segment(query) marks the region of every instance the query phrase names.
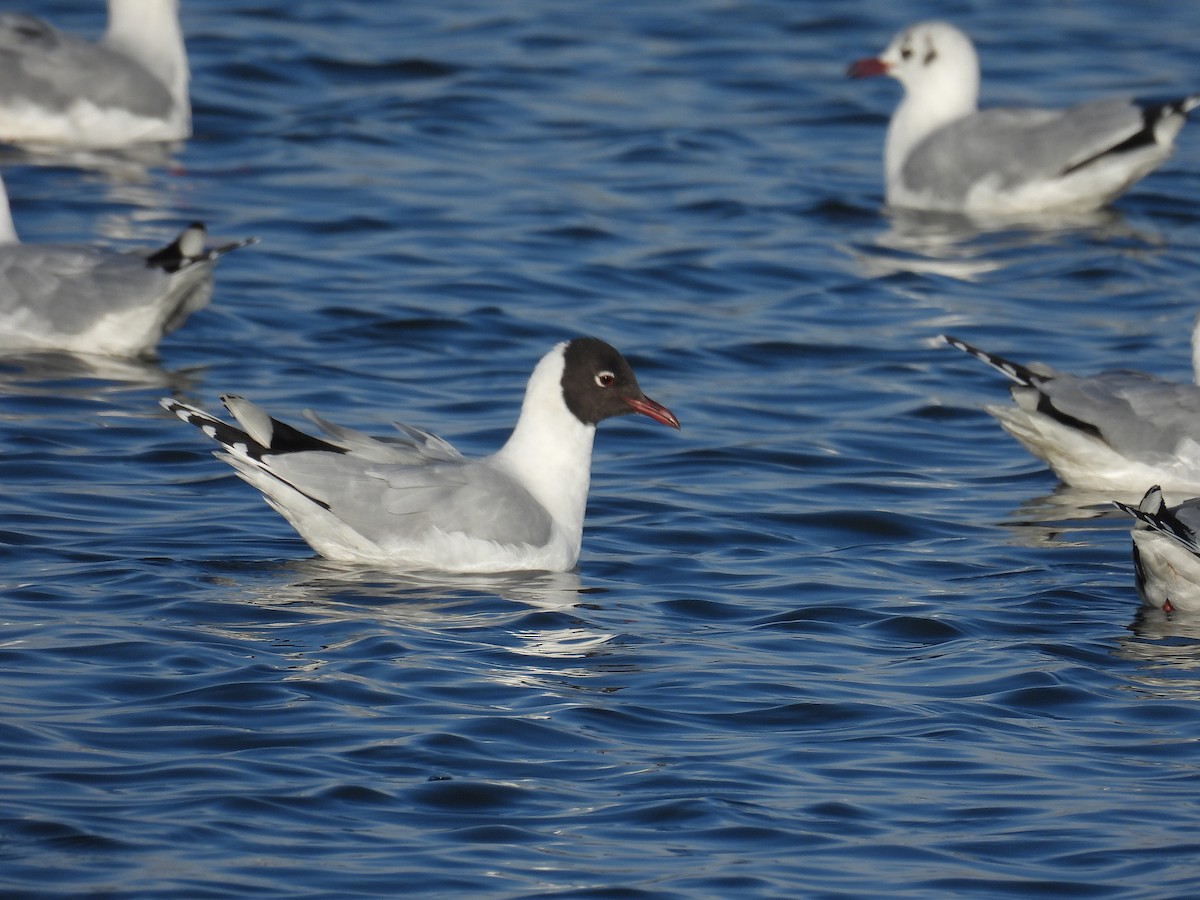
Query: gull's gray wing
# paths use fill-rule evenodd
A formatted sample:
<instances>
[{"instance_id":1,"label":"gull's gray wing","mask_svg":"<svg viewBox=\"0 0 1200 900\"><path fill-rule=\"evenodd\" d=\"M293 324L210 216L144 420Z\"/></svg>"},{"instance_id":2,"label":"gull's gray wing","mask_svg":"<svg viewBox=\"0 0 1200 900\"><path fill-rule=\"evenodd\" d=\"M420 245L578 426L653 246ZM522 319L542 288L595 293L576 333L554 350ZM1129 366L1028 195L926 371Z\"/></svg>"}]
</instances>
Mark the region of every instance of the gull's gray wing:
<instances>
[{"instance_id":1,"label":"gull's gray wing","mask_svg":"<svg viewBox=\"0 0 1200 900\"><path fill-rule=\"evenodd\" d=\"M305 415L338 444L362 458L388 463L416 464L436 462L461 462L463 458L459 451L442 438L420 429L397 422L395 426L404 436L374 437L363 432L332 423L310 410L306 410Z\"/></svg>"},{"instance_id":2,"label":"gull's gray wing","mask_svg":"<svg viewBox=\"0 0 1200 900\"><path fill-rule=\"evenodd\" d=\"M986 183L995 189L1008 190L1028 183L1062 177L1131 139L1146 127L1145 115L1137 105L1126 99L1103 99L1060 110L997 108L974 113L937 130L914 148L901 169L901 179L909 190L962 201L976 185Z\"/></svg>"},{"instance_id":3,"label":"gull's gray wing","mask_svg":"<svg viewBox=\"0 0 1200 900\"><path fill-rule=\"evenodd\" d=\"M163 398L161 406L201 430L227 450L216 455L231 464L245 480L262 491L272 505L306 534L300 522L309 515L292 516L291 511L317 504L344 526L381 549L429 541L441 534L512 545L547 546L555 534L551 517L524 487L490 459L466 461L446 442L416 429L405 429L412 437L407 441L380 441L313 416L333 441L309 435L270 416L258 406L236 395L221 397L241 428L229 424L199 409L170 398Z\"/></svg>"},{"instance_id":4,"label":"gull's gray wing","mask_svg":"<svg viewBox=\"0 0 1200 900\"><path fill-rule=\"evenodd\" d=\"M87 331L106 316L163 304L181 283L211 284L212 263L204 262L174 276L148 266L144 254L122 253L86 245L58 245L17 244L0 246L0 318L13 331L51 335L76 335ZM168 329L208 299L203 290L204 296L187 299L183 317L176 315L177 310L163 310ZM175 297L170 302L176 305L186 298Z\"/></svg>"},{"instance_id":5,"label":"gull's gray wing","mask_svg":"<svg viewBox=\"0 0 1200 900\"><path fill-rule=\"evenodd\" d=\"M425 537L433 530L508 544L546 545L552 536L552 521L543 507L516 481L486 460L409 464L387 464L366 460L354 452L340 454L316 451L264 456L263 461L272 475L329 508L330 512L358 533L382 546Z\"/></svg>"},{"instance_id":6,"label":"gull's gray wing","mask_svg":"<svg viewBox=\"0 0 1200 900\"><path fill-rule=\"evenodd\" d=\"M1014 397L1023 392L1037 392L1036 409L1097 435L1117 452L1131 459L1145 459L1162 455L1172 455L1181 441L1188 438L1200 445L1200 386L1170 381L1136 371L1111 371L1088 377L1061 374L1041 380L1034 386L1014 386ZM1031 408L1028 397L1020 405Z\"/></svg>"},{"instance_id":7,"label":"gull's gray wing","mask_svg":"<svg viewBox=\"0 0 1200 900\"><path fill-rule=\"evenodd\" d=\"M58 30L41 20L24 13L0 14L0 107L16 105L25 102L48 109L62 111L82 97L101 107L118 107L147 118L166 118L174 106L168 88L137 62L100 44L94 44Z\"/></svg>"}]
</instances>

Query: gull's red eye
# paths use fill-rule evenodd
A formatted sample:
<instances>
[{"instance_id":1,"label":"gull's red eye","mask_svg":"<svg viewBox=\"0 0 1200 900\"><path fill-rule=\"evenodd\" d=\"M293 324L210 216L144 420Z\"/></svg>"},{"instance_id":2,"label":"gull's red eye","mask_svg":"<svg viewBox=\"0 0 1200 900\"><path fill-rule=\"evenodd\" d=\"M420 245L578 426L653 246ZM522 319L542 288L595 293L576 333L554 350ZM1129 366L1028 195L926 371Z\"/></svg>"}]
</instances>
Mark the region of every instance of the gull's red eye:
<instances>
[{"instance_id":1,"label":"gull's red eye","mask_svg":"<svg viewBox=\"0 0 1200 900\"><path fill-rule=\"evenodd\" d=\"M604 371L599 373L595 376L595 380L598 386L605 388L611 387L616 381L615 375L609 371Z\"/></svg>"}]
</instances>

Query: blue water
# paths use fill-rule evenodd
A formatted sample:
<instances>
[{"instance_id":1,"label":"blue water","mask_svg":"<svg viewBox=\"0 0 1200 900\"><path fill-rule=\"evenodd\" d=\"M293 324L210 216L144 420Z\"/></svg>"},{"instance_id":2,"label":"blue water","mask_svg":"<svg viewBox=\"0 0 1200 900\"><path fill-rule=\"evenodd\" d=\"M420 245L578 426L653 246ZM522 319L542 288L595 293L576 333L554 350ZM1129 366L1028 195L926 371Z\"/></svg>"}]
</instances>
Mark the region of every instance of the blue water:
<instances>
[{"instance_id":1,"label":"blue water","mask_svg":"<svg viewBox=\"0 0 1200 900\"><path fill-rule=\"evenodd\" d=\"M1140 611L1129 559L1128 523L1099 497L1065 489L980 409L1007 396L997 374L928 339L945 330L996 351L1081 372L1127 365L1186 380L1200 251L1200 126L1183 134L1177 156L1097 220L981 233L883 214L880 150L897 85L844 80L843 68L931 9L915 3L455 0L421 3L184 0L197 135L161 158L102 157L87 165L10 153L3 161L18 227L27 240L101 240L119 247L163 243L194 218L220 237L263 239L221 262L214 304L163 343L157 363L117 364L47 355L0 361L0 892L7 896L206 897L1182 897L1200 894L1200 622ZM682 433L627 419L605 423L598 437L587 532L577 573L493 578L418 577L323 562L156 399L170 392L211 408L220 392L238 391L292 420L309 406L342 423L383 433L397 417L440 433L471 454L502 442L532 365L554 341L589 332L628 354L646 391L680 415ZM987 101L1062 104L1112 92L1160 95L1195 90L1200 17L1188 3L955 4L938 9L979 38ZM98 31L103 12L60 0L37 9L65 27Z\"/></svg>"}]
</instances>

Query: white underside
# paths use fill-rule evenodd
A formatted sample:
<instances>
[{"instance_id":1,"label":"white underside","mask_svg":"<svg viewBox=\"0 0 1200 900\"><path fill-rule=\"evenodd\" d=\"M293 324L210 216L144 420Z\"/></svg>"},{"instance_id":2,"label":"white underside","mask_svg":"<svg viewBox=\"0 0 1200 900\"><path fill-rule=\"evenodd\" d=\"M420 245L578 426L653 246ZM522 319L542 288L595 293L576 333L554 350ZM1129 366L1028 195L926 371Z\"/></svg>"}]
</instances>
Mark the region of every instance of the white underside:
<instances>
[{"instance_id":1,"label":"white underside","mask_svg":"<svg viewBox=\"0 0 1200 900\"><path fill-rule=\"evenodd\" d=\"M188 302L197 310L207 303L212 291L211 276L200 266L175 276L170 282L163 274L164 294L151 298L143 305L112 312L97 318L84 330L72 333L50 330L45 320L29 309L21 309L0 318L0 350L64 350L69 352L130 357L152 353L162 338L167 322L178 306L182 294L195 290ZM197 284L198 278L209 282Z\"/></svg>"},{"instance_id":2,"label":"white underside","mask_svg":"<svg viewBox=\"0 0 1200 900\"><path fill-rule=\"evenodd\" d=\"M1033 455L1045 461L1064 482L1081 488L1113 492L1120 496L1135 494L1140 497L1151 485L1158 484L1167 492L1186 492L1190 496L1200 495L1200 446L1188 439L1180 443L1173 456L1150 460L1135 460L1121 455L1097 438L1067 426L1047 416L1014 407L993 405L984 408L1017 440Z\"/></svg>"},{"instance_id":3,"label":"white underside","mask_svg":"<svg viewBox=\"0 0 1200 900\"><path fill-rule=\"evenodd\" d=\"M76 101L64 111L50 110L25 102L0 107L0 141L39 143L84 147L116 147L139 142L183 140L191 135L190 117L176 108L168 118L151 118L135 115L121 108L99 107L87 101Z\"/></svg>"},{"instance_id":4,"label":"white underside","mask_svg":"<svg viewBox=\"0 0 1200 900\"><path fill-rule=\"evenodd\" d=\"M1132 536L1139 553L1146 580L1142 587L1142 599L1148 605L1159 608L1168 600L1176 610L1187 612L1200 612L1200 559L1189 550L1168 536L1145 528L1135 528Z\"/></svg>"},{"instance_id":5,"label":"white underside","mask_svg":"<svg viewBox=\"0 0 1200 900\"><path fill-rule=\"evenodd\" d=\"M545 546L509 544L474 538L462 533L449 533L435 529L422 532L419 540L399 540L381 543L368 539L350 527L333 513L267 472L261 464L232 447L228 452L214 454L234 467L239 477L262 493L266 502L290 523L304 540L319 554L330 559L404 569L467 573L495 573L515 571L567 571L575 567L580 549L579 538L567 538L556 524L549 541Z\"/></svg>"},{"instance_id":6,"label":"white underside","mask_svg":"<svg viewBox=\"0 0 1200 900\"><path fill-rule=\"evenodd\" d=\"M69 352L121 356L134 356L152 352L162 336L163 317L152 312L149 316L146 310L128 310L100 317L88 330L73 334L48 332L42 323L23 313L18 313L0 322L0 350L64 350Z\"/></svg>"}]
</instances>

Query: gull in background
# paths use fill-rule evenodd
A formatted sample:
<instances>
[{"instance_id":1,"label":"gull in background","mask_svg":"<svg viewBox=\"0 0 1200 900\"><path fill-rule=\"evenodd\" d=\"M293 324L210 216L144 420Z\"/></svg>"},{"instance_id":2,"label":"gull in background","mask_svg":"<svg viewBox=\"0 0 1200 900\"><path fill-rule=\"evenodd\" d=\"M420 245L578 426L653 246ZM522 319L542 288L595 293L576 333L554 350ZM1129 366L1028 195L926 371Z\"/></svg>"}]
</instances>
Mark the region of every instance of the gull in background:
<instances>
[{"instance_id":1,"label":"gull in background","mask_svg":"<svg viewBox=\"0 0 1200 900\"><path fill-rule=\"evenodd\" d=\"M529 380L517 423L505 446L489 457L468 460L444 440L418 429L397 424L404 437L374 438L305 413L328 437L315 437L277 420L244 398L226 395L221 400L238 424L234 426L173 398L164 398L160 405L220 444L224 451L215 453L266 499L320 555L335 559L415 569L476 573L534 570L565 571L574 568L579 557L596 424L608 418L636 412L676 429L680 423L669 410L644 395L629 364L615 348L596 338L577 338L557 345L539 361Z\"/></svg>"},{"instance_id":2,"label":"gull in background","mask_svg":"<svg viewBox=\"0 0 1200 900\"><path fill-rule=\"evenodd\" d=\"M153 251L122 252L92 245L68 243L20 244L15 230L4 185L0 181L0 350L65 350L78 353L135 356L151 354L162 337L182 325L189 315L209 304L213 288L213 270L216 260L229 251L257 242L255 237L211 248L205 248L206 226L198 222L190 224L171 244Z\"/></svg>"},{"instance_id":3,"label":"gull in background","mask_svg":"<svg viewBox=\"0 0 1200 900\"><path fill-rule=\"evenodd\" d=\"M1101 99L1062 109L1014 108L978 110L979 64L973 44L965 34L946 22L928 21L904 28L878 57L854 61L847 73L853 77L888 75L900 81L905 93L888 126L885 151L886 200L890 206L990 216L1017 216L1050 210L1087 211L1106 205L1168 158L1189 111L1200 102L1200 93L1145 106L1124 98Z\"/></svg>"},{"instance_id":4,"label":"gull in background","mask_svg":"<svg viewBox=\"0 0 1200 900\"><path fill-rule=\"evenodd\" d=\"M1136 519L1132 532L1133 556L1137 589L1145 604L1169 612L1178 610L1188 612L1200 611L1200 498L1190 498L1173 507L1166 506L1160 486L1155 485L1148 490L1137 507L1114 501L1114 506Z\"/></svg>"},{"instance_id":5,"label":"gull in background","mask_svg":"<svg viewBox=\"0 0 1200 900\"><path fill-rule=\"evenodd\" d=\"M937 338L1000 371L1015 384L1010 389L1015 406L985 405L985 410L999 420L1002 427L1036 457L1045 461L1064 482L1086 489L1131 493L1150 483L1162 484L1167 490L1200 492L1200 385L1170 381L1138 371L1116 370L1085 377L1062 373L1039 363L1019 364L980 349L946 334Z\"/></svg>"},{"instance_id":6,"label":"gull in background","mask_svg":"<svg viewBox=\"0 0 1200 900\"><path fill-rule=\"evenodd\" d=\"M140 142L183 140L191 135L191 109L188 91L189 69L179 21L178 0L108 0L108 27L100 41L93 43L58 30L39 18L23 13L0 13L0 141L92 148L118 147Z\"/></svg>"}]
</instances>

